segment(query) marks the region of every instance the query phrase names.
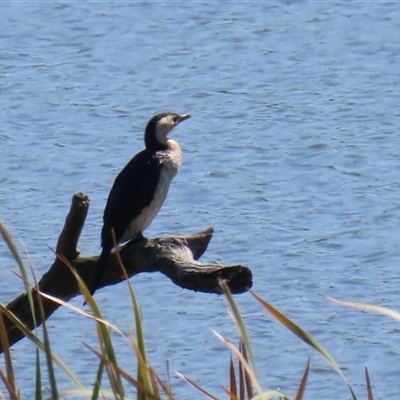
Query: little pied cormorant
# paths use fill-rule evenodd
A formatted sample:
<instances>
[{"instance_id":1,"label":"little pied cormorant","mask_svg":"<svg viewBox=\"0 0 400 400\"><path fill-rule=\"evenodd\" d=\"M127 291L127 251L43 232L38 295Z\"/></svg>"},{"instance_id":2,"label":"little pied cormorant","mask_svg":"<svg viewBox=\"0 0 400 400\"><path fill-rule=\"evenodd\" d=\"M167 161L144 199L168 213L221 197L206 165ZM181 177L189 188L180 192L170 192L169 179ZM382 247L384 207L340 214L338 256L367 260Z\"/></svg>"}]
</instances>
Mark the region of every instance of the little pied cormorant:
<instances>
[{"instance_id":1,"label":"little pied cormorant","mask_svg":"<svg viewBox=\"0 0 400 400\"><path fill-rule=\"evenodd\" d=\"M139 240L143 239L142 233L150 224L164 203L172 180L181 165L182 153L180 146L177 142L167 137L170 131L183 121L191 117L189 114L180 115L175 113L161 113L152 117L148 123L144 133L145 149L133 157L116 178L108 198L103 218L104 223L101 235L101 243L102 251L90 287L91 295L96 291L106 270L109 257L114 245L113 233L118 244L131 240Z\"/></svg>"}]
</instances>

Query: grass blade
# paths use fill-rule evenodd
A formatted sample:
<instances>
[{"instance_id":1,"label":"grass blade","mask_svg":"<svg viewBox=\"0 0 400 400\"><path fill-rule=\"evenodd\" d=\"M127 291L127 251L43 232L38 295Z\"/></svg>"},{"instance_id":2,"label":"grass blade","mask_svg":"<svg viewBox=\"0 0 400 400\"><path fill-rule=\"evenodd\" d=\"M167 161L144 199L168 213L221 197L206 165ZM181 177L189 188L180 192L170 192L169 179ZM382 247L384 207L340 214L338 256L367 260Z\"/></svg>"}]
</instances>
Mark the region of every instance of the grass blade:
<instances>
[{"instance_id":1,"label":"grass blade","mask_svg":"<svg viewBox=\"0 0 400 400\"><path fill-rule=\"evenodd\" d=\"M249 376L245 370L244 372L245 384L248 398L251 399L254 397L252 383L251 385L251 380ZM246 362L248 363L248 360L246 347L244 343L242 341L240 344L240 349ZM244 395L243 398L244 400Z\"/></svg>"},{"instance_id":2,"label":"grass blade","mask_svg":"<svg viewBox=\"0 0 400 400\"><path fill-rule=\"evenodd\" d=\"M116 355L113 346L110 333L103 324L96 322L98 334L99 341L102 351L104 357L108 362L105 363L107 373L109 378L109 381L113 391L115 399L124 399L124 391L121 379L114 366L117 365ZM100 314L96 315L101 318Z\"/></svg>"},{"instance_id":3,"label":"grass blade","mask_svg":"<svg viewBox=\"0 0 400 400\"><path fill-rule=\"evenodd\" d=\"M368 370L369 369L365 368L365 371L367 386L368 400L374 400L373 394L372 392L372 388L369 375Z\"/></svg>"},{"instance_id":4,"label":"grass blade","mask_svg":"<svg viewBox=\"0 0 400 400\"><path fill-rule=\"evenodd\" d=\"M167 382L163 381L155 372L152 368L149 368L149 371L150 377L152 381L155 380L157 381L159 385L167 396L168 398L168 400L174 400L174 399L170 385L170 383L169 378ZM168 379L169 377L169 370L168 372Z\"/></svg>"},{"instance_id":5,"label":"grass blade","mask_svg":"<svg viewBox=\"0 0 400 400\"><path fill-rule=\"evenodd\" d=\"M315 349L318 353L322 355L332 367L342 378L346 383L351 393L353 400L358 400L354 392L347 379L341 370L339 366L329 353L324 349L324 347L309 334L296 324L278 310L268 303L263 299L252 291L250 289L250 292L257 301L276 319L288 329L311 347Z\"/></svg>"},{"instance_id":6,"label":"grass blade","mask_svg":"<svg viewBox=\"0 0 400 400\"><path fill-rule=\"evenodd\" d=\"M258 390L259 394L262 394L263 392L257 378L249 365L243 356L243 355L240 350L235 347L230 341L215 331L213 331L216 336L237 356L245 370L248 374L250 378L257 390Z\"/></svg>"},{"instance_id":7,"label":"grass blade","mask_svg":"<svg viewBox=\"0 0 400 400\"><path fill-rule=\"evenodd\" d=\"M233 313L234 317L234 321L236 325L239 332L241 338L245 345L248 350L250 359L254 373L254 375L257 375L255 359L248 333L242 317L237 305L229 289L228 285L224 281L220 281L220 285L222 290L226 297Z\"/></svg>"},{"instance_id":8,"label":"grass blade","mask_svg":"<svg viewBox=\"0 0 400 400\"><path fill-rule=\"evenodd\" d=\"M171 391L166 384L162 383L161 379L157 376L150 366L147 364L143 358L142 353L138 346L138 345L132 333L131 336L131 344L136 356L138 364L137 380L138 384L138 390L139 396L145 396L148 392L153 397L159 398L160 394L158 384L163 388L165 394L167 394L168 398L172 397ZM143 377L143 372L149 380L147 384Z\"/></svg>"},{"instance_id":9,"label":"grass blade","mask_svg":"<svg viewBox=\"0 0 400 400\"><path fill-rule=\"evenodd\" d=\"M13 387L10 383L7 377L4 373L0 367L0 378L3 382L10 395L10 399L17 400L19 400L20 399ZM0 396L2 396L1 394L0 392Z\"/></svg>"},{"instance_id":10,"label":"grass blade","mask_svg":"<svg viewBox=\"0 0 400 400\"><path fill-rule=\"evenodd\" d=\"M195 388L201 393L207 397L212 400L217 400L219 399L215 397L202 388L189 378L180 373L176 372L174 373L183 380L188 383Z\"/></svg>"},{"instance_id":11,"label":"grass blade","mask_svg":"<svg viewBox=\"0 0 400 400\"><path fill-rule=\"evenodd\" d=\"M384 307L375 305L372 305L364 303L352 301L347 301L335 299L330 297L325 297L329 300L335 303L349 307L355 308L364 311L372 312L381 314L389 317L398 321L400 321L400 313Z\"/></svg>"},{"instance_id":12,"label":"grass blade","mask_svg":"<svg viewBox=\"0 0 400 400\"><path fill-rule=\"evenodd\" d=\"M300 386L296 395L295 400L303 400L304 395L308 378L310 367L310 358L309 356L306 368L301 381Z\"/></svg>"},{"instance_id":13,"label":"grass blade","mask_svg":"<svg viewBox=\"0 0 400 400\"><path fill-rule=\"evenodd\" d=\"M45 316L44 314L42 298L39 292L39 286L35 275L32 270L36 291L37 300L37 304L42 324L43 340L45 351L47 365L48 371L48 375L50 382L51 391L53 399L56 400L58 399L58 393L56 379L54 369L52 354Z\"/></svg>"},{"instance_id":14,"label":"grass blade","mask_svg":"<svg viewBox=\"0 0 400 400\"><path fill-rule=\"evenodd\" d=\"M94 383L93 386L93 390L91 398L91 400L97 400L99 396L102 378L104 371L104 363L101 359L99 365L96 375L96 378Z\"/></svg>"},{"instance_id":15,"label":"grass blade","mask_svg":"<svg viewBox=\"0 0 400 400\"><path fill-rule=\"evenodd\" d=\"M240 400L239 398L230 391L222 386L221 385L222 390L228 395L230 400Z\"/></svg>"},{"instance_id":16,"label":"grass blade","mask_svg":"<svg viewBox=\"0 0 400 400\"><path fill-rule=\"evenodd\" d=\"M235 372L232 355L231 354L230 361L230 388L231 400L233 400L232 398L232 394L236 399L237 395L237 386Z\"/></svg>"},{"instance_id":17,"label":"grass blade","mask_svg":"<svg viewBox=\"0 0 400 400\"><path fill-rule=\"evenodd\" d=\"M241 400L245 400L245 383L244 374L245 370L239 357L238 360L238 366L239 384L239 399Z\"/></svg>"},{"instance_id":18,"label":"grass blade","mask_svg":"<svg viewBox=\"0 0 400 400\"><path fill-rule=\"evenodd\" d=\"M2 345L3 350L4 348L4 357L6 369L6 374L7 374L6 378L9 385L7 385L11 399L16 399L18 398L16 390L16 386L14 373L12 364L12 360L10 348L7 334L6 329L4 323L3 314L0 310L0 338Z\"/></svg>"},{"instance_id":19,"label":"grass blade","mask_svg":"<svg viewBox=\"0 0 400 400\"><path fill-rule=\"evenodd\" d=\"M33 320L36 327L36 319L34 309L34 305L32 295L29 284L28 285L29 280L25 266L21 256L10 234L0 219L0 234L2 235L4 242L5 242L18 265L22 276L25 287L26 294L27 294L31 310Z\"/></svg>"},{"instance_id":20,"label":"grass blade","mask_svg":"<svg viewBox=\"0 0 400 400\"><path fill-rule=\"evenodd\" d=\"M42 389L41 371L40 356L39 350L40 349L36 348L36 364L35 383L35 400L42 400L42 392L41 387Z\"/></svg>"}]
</instances>

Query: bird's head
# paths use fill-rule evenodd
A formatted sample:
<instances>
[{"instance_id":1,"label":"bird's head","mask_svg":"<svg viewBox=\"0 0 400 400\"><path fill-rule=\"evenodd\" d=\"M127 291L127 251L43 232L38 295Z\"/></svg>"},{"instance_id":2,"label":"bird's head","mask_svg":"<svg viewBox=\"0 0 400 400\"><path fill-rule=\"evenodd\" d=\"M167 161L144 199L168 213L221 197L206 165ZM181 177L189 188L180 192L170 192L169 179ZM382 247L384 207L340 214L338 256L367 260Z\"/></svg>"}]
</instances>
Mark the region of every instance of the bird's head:
<instances>
[{"instance_id":1,"label":"bird's head","mask_svg":"<svg viewBox=\"0 0 400 400\"><path fill-rule=\"evenodd\" d=\"M175 127L181 122L191 117L191 114L186 114L180 115L176 113L161 113L152 117L148 123L146 128L145 135L145 143L147 149L157 148L165 148L167 140L167 136L172 130Z\"/></svg>"}]
</instances>

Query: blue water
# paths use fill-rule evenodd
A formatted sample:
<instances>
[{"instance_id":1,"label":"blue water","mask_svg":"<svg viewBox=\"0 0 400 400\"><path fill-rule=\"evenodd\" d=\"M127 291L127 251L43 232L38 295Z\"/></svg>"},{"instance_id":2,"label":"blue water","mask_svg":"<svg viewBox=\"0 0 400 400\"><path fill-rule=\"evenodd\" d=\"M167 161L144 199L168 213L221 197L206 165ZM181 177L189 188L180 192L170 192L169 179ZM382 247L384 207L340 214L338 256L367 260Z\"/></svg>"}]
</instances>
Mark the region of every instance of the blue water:
<instances>
[{"instance_id":1,"label":"blue water","mask_svg":"<svg viewBox=\"0 0 400 400\"><path fill-rule=\"evenodd\" d=\"M330 303L325 296L365 302L400 310L399 191L400 147L400 3L392 2L317 2L166 2L1 2L0 7L0 216L41 277L54 258L47 246L54 248L74 192L82 191L91 197L90 211L79 245L83 255L98 254L104 204L116 174L143 145L142 131L150 116L165 109L193 115L172 133L184 150L184 162L161 211L147 231L147 236L191 233L213 224L216 232L204 259L251 266L254 276L254 290L314 335L340 364L359 398L366 398L364 366L369 370L376 399L399 397L400 349L399 324L382 316L367 314ZM202 397L173 374L175 370L185 374L219 397L225 398L219 385L228 385L229 350L213 335L213 329L237 343L237 336L223 297L189 292L175 286L160 274L138 276L132 279L142 310L150 363L164 377L168 359L173 391L179 399ZM263 311L248 293L236 297L245 318L253 344L263 390L278 388L294 396L309 355L311 367L306 399L351 398L346 385L317 354ZM93 383L97 359L82 343L95 344L92 322L61 308L48 320L53 348L88 387ZM127 290L123 284L95 293L105 317L126 333L135 328ZM34 347L27 339L13 346L17 382L25 399L33 394ZM0 300L5 304L23 291L23 284L13 273L17 268L4 244L0 242ZM135 361L126 338L114 337L119 362L134 374ZM67 378L58 370L60 388L72 387ZM81 307L80 297L71 302Z\"/></svg>"}]
</instances>

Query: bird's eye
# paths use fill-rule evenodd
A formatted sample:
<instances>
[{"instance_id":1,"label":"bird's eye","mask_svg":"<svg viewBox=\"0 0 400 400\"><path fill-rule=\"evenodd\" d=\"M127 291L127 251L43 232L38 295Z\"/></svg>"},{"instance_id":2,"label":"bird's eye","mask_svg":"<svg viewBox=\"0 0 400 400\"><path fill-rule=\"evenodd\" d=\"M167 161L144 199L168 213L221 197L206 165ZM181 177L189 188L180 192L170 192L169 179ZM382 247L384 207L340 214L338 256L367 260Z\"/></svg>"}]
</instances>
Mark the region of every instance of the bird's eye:
<instances>
[{"instance_id":1,"label":"bird's eye","mask_svg":"<svg viewBox=\"0 0 400 400\"><path fill-rule=\"evenodd\" d=\"M173 117L173 122L176 124L178 122L179 118L180 117L176 115L174 116Z\"/></svg>"}]
</instances>

